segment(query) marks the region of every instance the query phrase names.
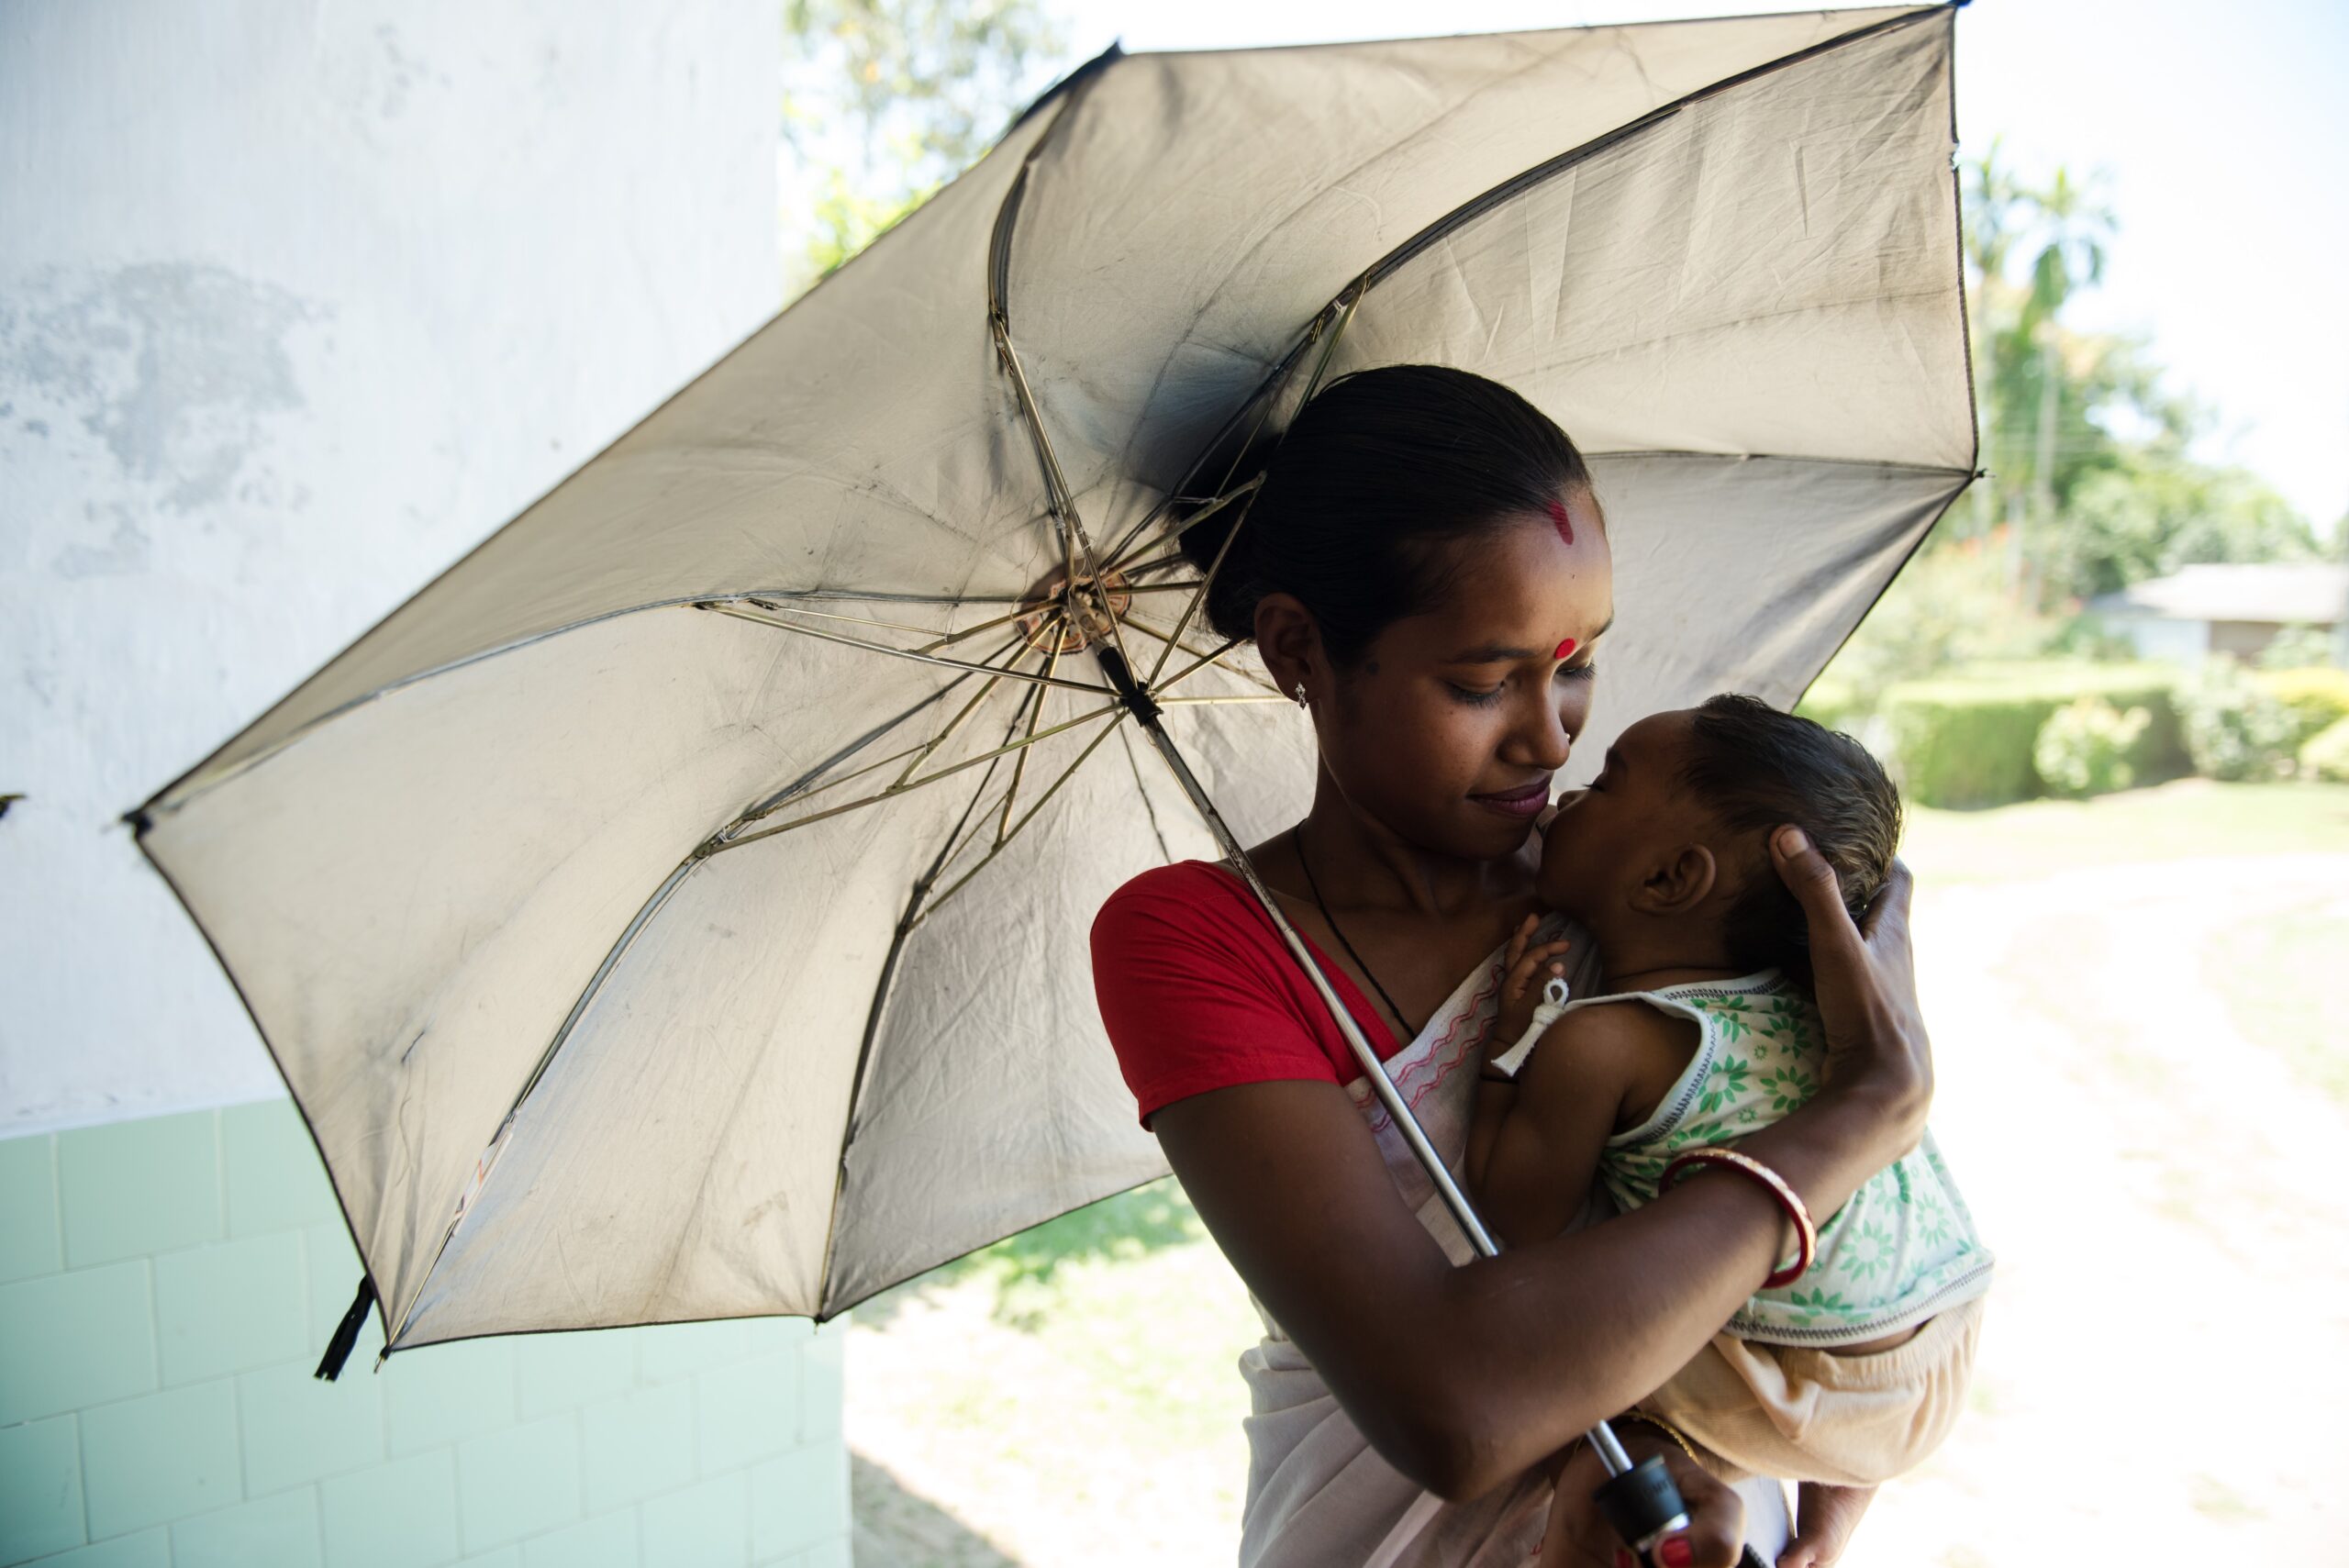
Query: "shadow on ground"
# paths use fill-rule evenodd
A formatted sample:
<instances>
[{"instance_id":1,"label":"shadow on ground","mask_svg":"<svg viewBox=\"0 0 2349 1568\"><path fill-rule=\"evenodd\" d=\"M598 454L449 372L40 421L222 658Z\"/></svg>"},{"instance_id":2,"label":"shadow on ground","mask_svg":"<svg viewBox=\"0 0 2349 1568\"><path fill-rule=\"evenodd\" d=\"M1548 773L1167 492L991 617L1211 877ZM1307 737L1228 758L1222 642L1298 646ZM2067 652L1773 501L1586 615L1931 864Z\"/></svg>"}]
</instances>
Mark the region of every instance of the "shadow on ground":
<instances>
[{"instance_id":1,"label":"shadow on ground","mask_svg":"<svg viewBox=\"0 0 2349 1568\"><path fill-rule=\"evenodd\" d=\"M1019 1560L1008 1555L946 1510L907 1489L888 1469L859 1453L851 1451L851 1475L853 1529L852 1553L857 1568L1022 1568Z\"/></svg>"}]
</instances>

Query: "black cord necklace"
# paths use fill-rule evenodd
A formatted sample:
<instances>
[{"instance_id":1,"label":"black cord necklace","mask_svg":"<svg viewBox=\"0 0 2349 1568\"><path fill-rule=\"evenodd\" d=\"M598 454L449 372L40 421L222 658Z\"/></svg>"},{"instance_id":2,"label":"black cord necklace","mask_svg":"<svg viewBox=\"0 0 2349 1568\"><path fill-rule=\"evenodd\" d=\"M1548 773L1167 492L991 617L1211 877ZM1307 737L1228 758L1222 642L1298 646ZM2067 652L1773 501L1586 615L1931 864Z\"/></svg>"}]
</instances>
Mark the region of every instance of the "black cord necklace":
<instances>
[{"instance_id":1,"label":"black cord necklace","mask_svg":"<svg viewBox=\"0 0 2349 1568\"><path fill-rule=\"evenodd\" d=\"M1401 1032L1398 1038L1407 1040L1415 1035L1402 1011L1351 942L1332 915L1315 879L1306 854L1301 822L1291 829L1292 840L1299 862L1319 911L1347 955L1364 976L1394 1018Z\"/></svg>"}]
</instances>

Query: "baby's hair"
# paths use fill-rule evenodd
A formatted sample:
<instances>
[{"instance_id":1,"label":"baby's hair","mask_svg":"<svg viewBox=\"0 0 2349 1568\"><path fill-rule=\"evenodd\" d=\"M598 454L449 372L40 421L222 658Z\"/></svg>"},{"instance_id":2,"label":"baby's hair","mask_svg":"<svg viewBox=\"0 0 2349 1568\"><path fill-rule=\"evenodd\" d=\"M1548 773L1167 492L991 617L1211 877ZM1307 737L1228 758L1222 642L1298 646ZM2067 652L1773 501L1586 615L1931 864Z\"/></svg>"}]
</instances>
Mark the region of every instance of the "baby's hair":
<instances>
[{"instance_id":1,"label":"baby's hair","mask_svg":"<svg viewBox=\"0 0 2349 1568\"><path fill-rule=\"evenodd\" d=\"M1766 835L1782 825L1798 826L1834 870L1845 906L1856 922L1888 880L1902 832L1902 809L1898 792L1878 762L1856 740L1746 695L1720 695L1694 710L1690 752L1682 783L1734 833L1764 835L1761 862L1733 901L1723 932L1733 962L1782 968L1809 978L1809 934L1800 907L1767 860Z\"/></svg>"}]
</instances>

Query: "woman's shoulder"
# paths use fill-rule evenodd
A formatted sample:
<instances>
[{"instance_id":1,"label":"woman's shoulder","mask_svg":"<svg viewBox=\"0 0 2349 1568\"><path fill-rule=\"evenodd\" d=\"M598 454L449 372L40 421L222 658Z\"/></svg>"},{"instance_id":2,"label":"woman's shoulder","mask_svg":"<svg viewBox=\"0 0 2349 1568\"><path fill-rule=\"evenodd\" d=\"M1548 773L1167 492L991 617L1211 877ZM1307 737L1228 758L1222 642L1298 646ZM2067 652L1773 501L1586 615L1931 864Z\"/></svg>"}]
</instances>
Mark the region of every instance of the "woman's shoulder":
<instances>
[{"instance_id":1,"label":"woman's shoulder","mask_svg":"<svg viewBox=\"0 0 2349 1568\"><path fill-rule=\"evenodd\" d=\"M1094 929L1097 943L1105 934L1228 927L1254 911L1252 900L1235 873L1218 862L1192 860L1153 867L1132 877L1110 895L1096 916Z\"/></svg>"},{"instance_id":2,"label":"woman's shoulder","mask_svg":"<svg viewBox=\"0 0 2349 1568\"><path fill-rule=\"evenodd\" d=\"M1134 877L1110 895L1095 919L1091 938L1094 985L1102 1022L1146 1128L1153 1112L1173 1101L1212 1089L1276 1078L1344 1082L1333 1051L1316 1029L1319 1006L1268 920L1236 874L1213 862L1194 861L1157 867Z\"/></svg>"}]
</instances>

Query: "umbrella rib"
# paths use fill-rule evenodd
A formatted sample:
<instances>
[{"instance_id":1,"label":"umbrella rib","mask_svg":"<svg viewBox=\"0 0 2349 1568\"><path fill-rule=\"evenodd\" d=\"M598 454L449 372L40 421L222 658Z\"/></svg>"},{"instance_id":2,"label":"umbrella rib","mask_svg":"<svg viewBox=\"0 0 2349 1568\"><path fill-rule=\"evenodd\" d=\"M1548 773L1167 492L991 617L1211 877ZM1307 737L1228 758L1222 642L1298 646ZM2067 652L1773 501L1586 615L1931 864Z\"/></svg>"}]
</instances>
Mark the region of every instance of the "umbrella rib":
<instances>
[{"instance_id":1,"label":"umbrella rib","mask_svg":"<svg viewBox=\"0 0 2349 1568\"><path fill-rule=\"evenodd\" d=\"M1036 689L1029 708L1026 724L1026 744L1016 758L998 823L996 843L999 847L1008 834L1011 816L1024 775L1030 748L1033 745L1045 698L1045 689L1041 687ZM1048 656L1047 673L1056 668L1060 656L1060 649L1056 640Z\"/></svg>"},{"instance_id":2,"label":"umbrella rib","mask_svg":"<svg viewBox=\"0 0 2349 1568\"><path fill-rule=\"evenodd\" d=\"M1273 693L1250 694L1208 695L1157 697L1152 698L1160 706L1286 703L1292 699Z\"/></svg>"},{"instance_id":3,"label":"umbrella rib","mask_svg":"<svg viewBox=\"0 0 2349 1568\"><path fill-rule=\"evenodd\" d=\"M476 1178L467 1184L430 1262L417 1275L415 1287L385 1337L387 1349L397 1341L466 1215L475 1212L516 1117L607 980L636 940L701 859L698 852L677 864L640 907L604 956L525 1080L485 1148Z\"/></svg>"},{"instance_id":4,"label":"umbrella rib","mask_svg":"<svg viewBox=\"0 0 2349 1568\"><path fill-rule=\"evenodd\" d=\"M903 787L911 780L921 765L952 738L963 723L996 689L1001 684L1002 674L989 676L977 692L911 761L894 783L893 787ZM1006 669L1015 668L1026 648L1023 639ZM1040 703L1044 687L1032 688ZM1047 663L1045 673L1050 674L1056 659Z\"/></svg>"},{"instance_id":5,"label":"umbrella rib","mask_svg":"<svg viewBox=\"0 0 2349 1568\"><path fill-rule=\"evenodd\" d=\"M1240 489L1231 488L1231 481L1269 420L1278 385L1294 368L1304 351L1319 339L1322 345L1299 405L1313 398L1366 290L1341 294L1315 317L1301 339L1203 450L1177 486L1125 532L1110 553L1112 562L1168 509L1250 409L1254 409L1253 425L1235 450L1213 501L1184 523L1186 532L1243 494L1252 495L1264 478L1260 473ZM1217 557L1219 564L1230 541L1229 534Z\"/></svg>"},{"instance_id":6,"label":"umbrella rib","mask_svg":"<svg viewBox=\"0 0 2349 1568\"><path fill-rule=\"evenodd\" d=\"M737 848L856 809L892 799L1038 743L1097 719L1124 711L1122 703L1112 702L1038 731L1032 736L988 751L900 785L895 785L875 794L784 822L731 837L712 837L696 854L705 857Z\"/></svg>"},{"instance_id":7,"label":"umbrella rib","mask_svg":"<svg viewBox=\"0 0 2349 1568\"><path fill-rule=\"evenodd\" d=\"M1165 650L1159 662L1162 666L1166 661L1166 656L1178 648L1196 661L1214 662L1239 644L1234 640L1228 640L1213 650L1204 650L1190 643L1178 641L1172 634L1155 626L1137 619L1130 622L1138 630L1162 641ZM1247 672L1225 666L1237 677L1272 691L1269 684ZM1145 689L1149 689L1150 683L1144 682Z\"/></svg>"},{"instance_id":8,"label":"umbrella rib","mask_svg":"<svg viewBox=\"0 0 2349 1568\"><path fill-rule=\"evenodd\" d=\"M1061 532L1064 561L1063 592L1073 600L1080 579L1094 584L1096 593L1105 575L1074 505L1021 362L1010 339L1005 306L998 301L992 321L1000 361L1010 377L1042 472L1052 514ZM1108 614L1110 634L1120 657L1130 666L1117 615ZM998 239L1008 244L1010 217L1016 212L1016 204L1008 198L1004 223L998 230Z\"/></svg>"},{"instance_id":9,"label":"umbrella rib","mask_svg":"<svg viewBox=\"0 0 2349 1568\"><path fill-rule=\"evenodd\" d=\"M1220 663L1222 655L1238 647L1240 643L1235 639L1227 640L1212 651L1195 656L1194 660L1163 683L1153 684L1150 689L1153 697L1171 690L1189 676L1210 664L1214 664L1236 675L1250 679L1253 684L1265 687L1265 684ZM1266 695L1288 700L1267 686Z\"/></svg>"},{"instance_id":10,"label":"umbrella rib","mask_svg":"<svg viewBox=\"0 0 2349 1568\"><path fill-rule=\"evenodd\" d=\"M1159 555L1147 557L1140 561L1111 568L1130 580L1140 574L1186 563L1180 549L1176 546Z\"/></svg>"},{"instance_id":11,"label":"umbrella rib","mask_svg":"<svg viewBox=\"0 0 2349 1568\"><path fill-rule=\"evenodd\" d=\"M910 925L916 928L975 877L1014 840L1108 737L1118 731L1129 715L1121 709L1110 724L1104 726L1020 817L972 868L943 891L930 900Z\"/></svg>"},{"instance_id":12,"label":"umbrella rib","mask_svg":"<svg viewBox=\"0 0 2349 1568\"><path fill-rule=\"evenodd\" d=\"M1298 339L1208 440L1177 484L1120 538L1118 554L1163 516L1180 495L1188 491L1211 457L1253 415L1253 424L1236 448L1234 463L1225 475L1226 487L1241 456L1254 443L1270 417L1273 393L1301 356L1318 339L1332 311L1326 305L1301 333Z\"/></svg>"},{"instance_id":13,"label":"umbrella rib","mask_svg":"<svg viewBox=\"0 0 2349 1568\"><path fill-rule=\"evenodd\" d=\"M1214 580L1247 518L1262 483L1262 474L1251 480L1245 488L1248 498L1222 540L1213 559L1184 609L1172 636L1167 638L1143 684L1154 687L1160 674L1211 588ZM1238 493L1232 492L1219 497L1204 512L1193 519L1194 524L1231 501ZM1195 651L1186 645L1185 651Z\"/></svg>"},{"instance_id":14,"label":"umbrella rib","mask_svg":"<svg viewBox=\"0 0 2349 1568\"><path fill-rule=\"evenodd\" d=\"M715 601L699 601L701 607L775 628L883 654L937 666L1099 695L1109 689L1103 685L1024 673L858 639L835 632L779 620L741 608L735 604Z\"/></svg>"},{"instance_id":15,"label":"umbrella rib","mask_svg":"<svg viewBox=\"0 0 2349 1568\"><path fill-rule=\"evenodd\" d=\"M1107 603L1103 567L1083 523L1027 375L1011 339L1009 324L1010 247L1032 171L1062 126L1067 123L1097 78L1088 77L1076 83L1048 128L1030 144L998 207L991 233L987 261L987 314L999 364L1008 375L1040 467L1051 515L1060 531L1063 560L1063 595L1074 620L1080 582L1091 584L1085 591L1099 595L1118 657L1127 669L1132 668L1119 620Z\"/></svg>"},{"instance_id":16,"label":"umbrella rib","mask_svg":"<svg viewBox=\"0 0 2349 1568\"><path fill-rule=\"evenodd\" d=\"M1177 497L1172 495L1129 529L1110 553L1109 571L1129 572L1140 564L1152 564L1180 556L1179 547L1164 555L1152 558L1148 562L1129 564L1122 557L1126 547ZM1263 482L1261 473L1243 484L1205 501L1200 509L1185 521L1186 529L1204 521L1246 494L1252 494Z\"/></svg>"},{"instance_id":17,"label":"umbrella rib","mask_svg":"<svg viewBox=\"0 0 2349 1568\"><path fill-rule=\"evenodd\" d=\"M879 724L780 788L761 798L744 810L736 823L759 819L795 799L804 799L905 757L918 747L905 749L851 773L816 784L828 771L854 756L885 733L943 699L971 676L961 673L907 709ZM990 660L1017 651L1022 640L1016 638L985 657Z\"/></svg>"},{"instance_id":18,"label":"umbrella rib","mask_svg":"<svg viewBox=\"0 0 2349 1568\"><path fill-rule=\"evenodd\" d=\"M132 821L173 810L284 751L314 732L363 706L413 686L479 663L626 617L668 609L715 607L720 601L754 598L771 600L807 597L939 604L1018 603L1009 597L874 594L825 590L763 590L743 595L701 595L650 601L599 612L515 638L398 677L351 696L307 718L292 730L250 754L217 767L213 760L235 743L235 738L160 790L128 817Z\"/></svg>"},{"instance_id":19,"label":"umbrella rib","mask_svg":"<svg viewBox=\"0 0 2349 1568\"><path fill-rule=\"evenodd\" d=\"M745 595L741 601L762 609L781 613L872 627L880 629L903 631L933 638L941 635L939 628L807 608L801 606L766 599L759 595ZM984 625L971 628L974 632L985 628ZM951 634L943 640L952 640ZM1000 620L988 624L1004 624Z\"/></svg>"},{"instance_id":20,"label":"umbrella rib","mask_svg":"<svg viewBox=\"0 0 2349 1568\"><path fill-rule=\"evenodd\" d=\"M932 641L922 645L917 651L927 654L931 653L984 631L1017 622L1022 616L1032 612L1023 606L1007 614L976 624L972 627L941 636Z\"/></svg>"},{"instance_id":21,"label":"umbrella rib","mask_svg":"<svg viewBox=\"0 0 2349 1568\"><path fill-rule=\"evenodd\" d=\"M835 588L808 589L760 589L736 595L702 595L706 598L724 596L751 599L810 599L823 601L918 604L951 606L986 604L1017 604L1021 602L1019 595L960 594L921 594L889 592L863 592Z\"/></svg>"}]
</instances>

